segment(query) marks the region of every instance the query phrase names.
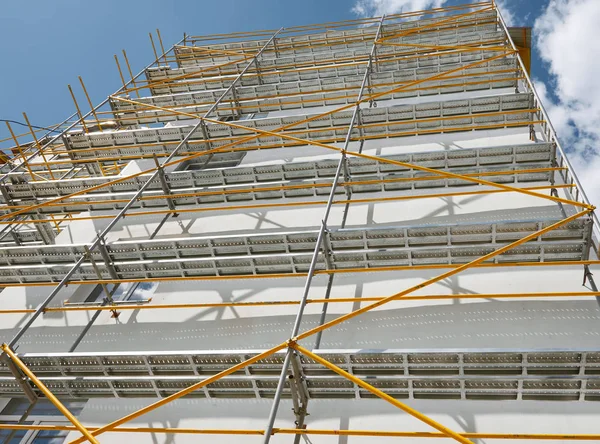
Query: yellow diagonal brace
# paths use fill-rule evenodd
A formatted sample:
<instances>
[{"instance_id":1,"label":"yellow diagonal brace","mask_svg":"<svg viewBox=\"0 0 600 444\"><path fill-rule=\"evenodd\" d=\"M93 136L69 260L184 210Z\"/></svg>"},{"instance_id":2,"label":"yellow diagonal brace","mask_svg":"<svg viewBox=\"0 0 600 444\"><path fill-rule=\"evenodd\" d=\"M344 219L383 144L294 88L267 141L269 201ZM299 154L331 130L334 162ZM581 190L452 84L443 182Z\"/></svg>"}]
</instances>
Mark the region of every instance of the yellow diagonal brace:
<instances>
[{"instance_id":1,"label":"yellow diagonal brace","mask_svg":"<svg viewBox=\"0 0 600 444\"><path fill-rule=\"evenodd\" d=\"M236 64L241 63L254 57L252 54L237 60L230 61L217 65L212 65L194 72L166 79L158 80L151 82L149 82L144 85L139 87L129 88L123 92L127 93L147 88L148 89L167 83L192 77L196 75L204 72L208 72L228 66Z\"/></svg>"},{"instance_id":2,"label":"yellow diagonal brace","mask_svg":"<svg viewBox=\"0 0 600 444\"><path fill-rule=\"evenodd\" d=\"M348 151L343 151L346 155L363 158L380 162L396 165L427 172L445 177L463 180L509 191L512 191L557 202L568 204L592 210L596 209L591 205L584 203L525 190L521 188L517 188L472 177L430 168L408 163L371 155ZM309 145L317 146L335 151L342 152L341 148L311 140L303 139L292 136L240 125L230 122L223 122L205 118L205 121L216 124L221 124L248 131L278 137L303 143Z\"/></svg>"},{"instance_id":3,"label":"yellow diagonal brace","mask_svg":"<svg viewBox=\"0 0 600 444\"><path fill-rule=\"evenodd\" d=\"M414 439L419 438L434 438L447 439L446 435L436 432L409 432L378 430L333 430L311 429L288 429L280 428L274 430L274 434L327 435L342 436L359 436L382 437L410 438ZM524 440L561 440L600 441L600 434L560 434L504 433L465 432L460 434L465 438L480 439ZM160 430L150 430L160 434Z\"/></svg>"},{"instance_id":4,"label":"yellow diagonal brace","mask_svg":"<svg viewBox=\"0 0 600 444\"><path fill-rule=\"evenodd\" d=\"M331 182L317 182L298 185L285 185L261 186L261 184L254 184L249 188L237 188L232 189L224 188L218 190L189 192L183 193L175 191L168 195L160 194L154 194L140 197L138 201L150 201L170 198L171 199L207 196L220 196L252 193L257 192L295 190L306 190L331 187ZM506 190L473 190L471 191L452 191L440 193L414 194L402 196L374 197L360 199L355 202L375 202L431 198L442 197L492 194L500 192L510 192ZM417 182L439 180L438 176L413 177L342 182L338 183L340 187L405 182ZM47 208L61 208L67 206L72 207L105 204L128 203L128 198L119 199L79 200L57 203L49 203L44 206ZM532 173L556 171L556 168L540 168L538 169L490 172L477 174L471 174L467 176L516 175L527 173ZM558 185L527 187L522 188L530 190L556 189L574 187L573 183L568 185ZM5 211L27 208L27 205L10 205L0 204L0 210ZM307 205L323 203L327 201L305 201ZM333 203L346 204L347 200L338 200ZM40 220L23 221L27 223L36 223ZM9 222L0 222L1 225Z\"/></svg>"},{"instance_id":5,"label":"yellow diagonal brace","mask_svg":"<svg viewBox=\"0 0 600 444\"><path fill-rule=\"evenodd\" d=\"M477 178L439 170L399 161L355 152L344 151L346 155L363 158L376 161L405 167L422 171L449 178L458 179L489 186L509 191L512 191L557 202L568 204L588 209L595 209L595 207L584 203L526 190ZM232 122L225 122L207 118L203 118L198 115L174 110L172 112L185 116L197 119L199 118L207 122L219 125L220 124L238 129L242 129L247 131L281 138L298 142L309 145L316 146L339 152L343 149L334 146L307 139L300 138L289 135L236 124ZM116 97L117 100L161 110L162 108L158 106L146 104L142 104L133 100ZM17 214L17 212L11 214Z\"/></svg>"},{"instance_id":6,"label":"yellow diagonal brace","mask_svg":"<svg viewBox=\"0 0 600 444\"><path fill-rule=\"evenodd\" d=\"M185 214L203 212L234 211L254 209L264 209L291 208L309 206L322 205L326 203L326 200L312 200L310 201L298 201L282 203L270 203L247 205L239 205L198 207L184 208L181 207L176 210L167 209L131 212L123 216L130 218L174 213ZM355 198L351 200L344 199L340 200L333 200L332 205L345 205L351 203L364 203L387 202L433 198L440 198L466 196L495 194L509 192L505 190L477 190L466 192L457 192L383 197L373 198ZM39 223L54 223L53 216L49 215L50 218L30 220L0 221L0 225L27 225ZM78 212L62 212L70 221L111 219L113 216L109 214L85 216L81 217L73 217L72 214L81 214ZM532 190L573 187L575 185L571 184L567 185L545 186L538 187L522 188L526 190ZM88 203L120 203L116 199L115 201L93 202ZM121 203L128 201L122 200Z\"/></svg>"},{"instance_id":7,"label":"yellow diagonal brace","mask_svg":"<svg viewBox=\"0 0 600 444\"><path fill-rule=\"evenodd\" d=\"M380 39L380 41L385 41L409 35L413 33L422 31L426 29L433 28L437 27L442 24L446 24L454 22L457 23L463 22L460 19L481 13L482 12L489 11L493 10L493 6L489 6L466 13L462 14L452 15L450 18L438 21L433 22L427 25L422 26L417 28L413 28L408 30L386 36Z\"/></svg>"},{"instance_id":8,"label":"yellow diagonal brace","mask_svg":"<svg viewBox=\"0 0 600 444\"><path fill-rule=\"evenodd\" d=\"M299 201L280 203L269 203L246 205L201 207L197 206L186 208L180 207L176 210L167 209L131 212L124 217L138 217L154 215L177 213L181 214L203 212L231 211L268 208L272 209L321 205L326 204L328 200L312 200L308 201ZM483 195L511 192L506 190L494 189L492 190L454 191L454 192L393 196L366 198L360 198L333 200L332 205L339 205L384 202L390 202L420 199ZM26 225L40 223L55 222L51 219L37 219L33 220L7 221L0 221L0 225ZM573 184L565 185L526 187L520 189L527 190L536 190L570 188L575 186ZM93 201L84 201L83 205L127 203L128 199L117 199L113 200ZM92 215L81 217L74 217L70 220L82 220L111 219L111 215ZM64 205L59 204L49 204L48 207L60 207ZM78 204L74 202L63 204L67 206L74 206ZM60 214L80 214L77 212L63 212ZM182 197L177 195L171 195L167 198ZM254 190L258 192L267 190L267 188ZM141 201L152 199L140 198ZM164 199L168 196L157 196ZM191 198L194 193L189 193ZM273 188L280 190L281 188Z\"/></svg>"},{"instance_id":9,"label":"yellow diagonal brace","mask_svg":"<svg viewBox=\"0 0 600 444\"><path fill-rule=\"evenodd\" d=\"M250 274L242 275L196 276L158 277L106 279L70 280L70 285L115 284L146 282L208 281L235 280L280 279L287 279L307 276L306 272L291 273ZM397 265L368 268L348 268L315 270L315 275L370 273L413 270L428 270L455 269L462 265L455 264L438 263L436 264L414 265ZM600 266L600 260L564 260L563 261L541 262L516 262L482 263L472 266L472 268L505 268L509 267L526 268L532 267L536 268L551 267L573 267L587 265ZM2 287L36 287L55 286L57 282L51 281L3 283Z\"/></svg>"},{"instance_id":10,"label":"yellow diagonal brace","mask_svg":"<svg viewBox=\"0 0 600 444\"><path fill-rule=\"evenodd\" d=\"M584 203L540 193L489 181L473 177L430 168L408 163L380 157L355 152L345 151L346 155L363 158L380 162L401 166L426 172L444 177L463 180L504 190L515 192L575 206L592 210L596 207ZM202 118L197 115L178 111L172 111L178 114L193 118L200 118L207 122L217 124L222 124L233 128L242 129L250 132L277 137L302 143L308 145L316 146L339 152L343 151L342 149L334 146L307 139L300 138L289 135L241 125L230 122L224 122L207 118ZM127 99L116 97L116 99L129 103L136 104L140 103ZM162 107L146 104L146 106L160 110ZM19 214L19 211L11 213L13 215Z\"/></svg>"},{"instance_id":11,"label":"yellow diagonal brace","mask_svg":"<svg viewBox=\"0 0 600 444\"><path fill-rule=\"evenodd\" d=\"M176 45L175 48L192 50L192 52L195 51L204 52L211 56L214 53L218 53L226 55L239 56L244 57L251 54L251 51L247 52L241 52L221 49L217 49L203 46L190 46Z\"/></svg>"},{"instance_id":12,"label":"yellow diagonal brace","mask_svg":"<svg viewBox=\"0 0 600 444\"><path fill-rule=\"evenodd\" d=\"M307 331L292 339L293 343L350 319L387 303L391 301L459 273L464 270L486 261L507 251L571 221L590 213L590 210L584 210L536 232L470 262L415 286L345 315L339 317L320 326ZM95 436L151 411L221 378L275 353L287 347L290 344L286 342L232 367L200 382L191 386L111 423L93 432ZM70 443L74 444L83 442L81 438Z\"/></svg>"},{"instance_id":13,"label":"yellow diagonal brace","mask_svg":"<svg viewBox=\"0 0 600 444\"><path fill-rule=\"evenodd\" d=\"M479 61L423 79L418 80L393 89L364 98L359 103L368 100L404 90L413 85L433 80L455 72L467 69L477 65L491 61L504 56L503 54ZM259 138L260 134L251 136L211 150L174 160L162 166L166 167L175 165L181 162L217 152L224 152L227 148ZM353 107L356 104L349 104L333 110L310 117L301 121L288 124L276 129L277 132L286 129L324 117ZM132 175L123 177L107 183L94 187L90 187L89 190L94 189L98 189L113 184L119 183L142 174L154 172L155 168L150 169ZM81 191L54 199L52 202L58 202L69 197L73 197L85 193L85 189ZM44 204L38 204L11 214L12 216L26 212L44 206ZM0 220L9 216L6 215L0 215ZM195 119L199 116L192 115ZM303 144L307 142L302 141Z\"/></svg>"},{"instance_id":14,"label":"yellow diagonal brace","mask_svg":"<svg viewBox=\"0 0 600 444\"><path fill-rule=\"evenodd\" d=\"M397 299L464 271L495 257L518 246L536 238L556 228L566 224L590 213L592 210L584 210L542 229L537 231L481 257L430 279L424 282L411 287L372 304L346 314L300 334L296 338L292 338L295 342L310 336L346 321L359 315L386 304L389 302Z\"/></svg>"},{"instance_id":15,"label":"yellow diagonal brace","mask_svg":"<svg viewBox=\"0 0 600 444\"><path fill-rule=\"evenodd\" d=\"M299 105L311 103L324 104L328 100L345 100L349 101L357 99L357 93L348 91L358 90L360 86L335 88L313 91L309 94L301 92L238 99L240 106L223 106L219 110L228 111L260 108L264 110L268 108L276 108L286 105ZM525 79L525 76L509 77L470 81L465 80L469 77L484 77L502 73L502 71L489 71L480 73L473 73L457 76L449 76L442 80L459 79L465 79L461 82L417 87L406 90L408 92L435 90L443 88L460 87L507 82L514 82ZM174 113L165 111L160 114L149 114L151 108L139 107L135 109L119 112L119 122L130 121L136 122L141 118L145 118L144 113L148 114L152 117L159 116L174 116ZM207 107L211 105L211 101L202 102L197 101L189 104L167 105L163 107L169 110L174 109ZM384 87L403 84L407 82L393 82L395 83L372 84L372 89L380 89ZM93 152L114 149L114 147L98 147L94 149L78 149L78 153L87 152ZM325 98L321 97L312 99L302 97L315 95L316 96L331 92L338 92L342 94ZM278 102L266 103L258 103L264 100L268 100L278 98ZM53 150L53 154L67 153L65 151ZM285 98L294 98L301 97L299 100L281 100ZM134 113L134 116L128 117L123 116ZM119 145L120 150L127 147ZM503 72L513 72L510 70L504 70Z\"/></svg>"},{"instance_id":16,"label":"yellow diagonal brace","mask_svg":"<svg viewBox=\"0 0 600 444\"><path fill-rule=\"evenodd\" d=\"M1 345L2 350L11 360L38 388L62 414L81 432L83 436L80 440L80 442L86 441L86 440L94 444L99 444L90 431L87 430L77 419L51 392L20 359L14 353L6 343Z\"/></svg>"},{"instance_id":17,"label":"yellow diagonal brace","mask_svg":"<svg viewBox=\"0 0 600 444\"><path fill-rule=\"evenodd\" d=\"M149 405L112 422L92 432L92 436L97 436L105 432L112 430L120 425L132 420L197 390L202 388L224 377L243 369L248 366L268 357L283 349L287 348L287 342L278 345L216 374L186 388L159 400ZM82 443L84 439L80 438L68 443L71 444Z\"/></svg>"},{"instance_id":18,"label":"yellow diagonal brace","mask_svg":"<svg viewBox=\"0 0 600 444\"><path fill-rule=\"evenodd\" d=\"M289 346L299 352L354 383L412 416L434 428L450 438L464 444L473 444L473 442L409 406L397 400L355 376L349 373L332 363L297 344L292 342Z\"/></svg>"},{"instance_id":19,"label":"yellow diagonal brace","mask_svg":"<svg viewBox=\"0 0 600 444\"><path fill-rule=\"evenodd\" d=\"M485 41L474 44L469 46L467 45L429 45L421 44L399 43L392 43L385 41L383 42L375 42L382 45L398 47L404 47L427 48L438 51L439 50L446 50L444 49L454 50L450 52L477 51L504 51L509 47L505 46L475 46L478 45L486 45ZM439 55L445 55L448 53L444 52Z\"/></svg>"},{"instance_id":20,"label":"yellow diagonal brace","mask_svg":"<svg viewBox=\"0 0 600 444\"><path fill-rule=\"evenodd\" d=\"M380 93L368 96L362 99L359 103L401 91L418 84L434 80L438 78L482 64L505 56L499 55L479 61L468 64L461 67L438 74L434 76L408 83L402 86ZM218 152L223 152L230 148L240 144L260 138L260 133L225 145L220 147L174 160L162 166L165 167L173 166L185 161L191 160L203 156ZM282 131L289 128L340 112L354 107L357 104L349 104L338 108L295 122L279 127L274 131ZM153 173L157 168L151 168L128 176L122 177L101 185L91 187L87 189L89 191L98 189L125 181L143 174ZM68 198L84 194L87 190L82 190L71 194L56 198L48 202L58 202ZM44 206L47 202L44 204L36 204L27 208L11 214L13 216L27 212ZM0 215L0 220L10 216L5 215ZM199 117L194 115L195 118Z\"/></svg>"},{"instance_id":21,"label":"yellow diagonal brace","mask_svg":"<svg viewBox=\"0 0 600 444\"><path fill-rule=\"evenodd\" d=\"M167 304L135 304L127 305L123 304L107 305L79 305L75 304L58 307L52 307L44 309L44 313L59 312L99 311L152 310L185 309L196 309L221 307L249 307L262 306L269 307L300 304L301 300L268 300L264 301L246 301L195 303ZM518 293L510 294L504 293L440 294L412 296L402 296L401 300L451 300L474 299L512 299L535 298L583 298L600 296L600 292L588 291L586 292L556 292L534 293ZM363 297L306 299L307 304L363 303L381 300L385 297ZM0 314L24 314L33 313L37 310L33 308L22 308L20 309L0 309Z\"/></svg>"}]
</instances>

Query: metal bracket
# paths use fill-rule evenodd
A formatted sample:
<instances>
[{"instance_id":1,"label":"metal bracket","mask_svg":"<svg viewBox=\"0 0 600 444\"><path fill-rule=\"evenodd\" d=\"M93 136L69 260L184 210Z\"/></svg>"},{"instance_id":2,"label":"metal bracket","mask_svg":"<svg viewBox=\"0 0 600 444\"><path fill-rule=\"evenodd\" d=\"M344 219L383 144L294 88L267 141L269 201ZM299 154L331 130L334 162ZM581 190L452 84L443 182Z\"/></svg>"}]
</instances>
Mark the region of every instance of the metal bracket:
<instances>
[{"instance_id":1,"label":"metal bracket","mask_svg":"<svg viewBox=\"0 0 600 444\"><path fill-rule=\"evenodd\" d=\"M534 142L537 141L536 136L535 129L533 124L532 124L530 125L529 126L529 130L530 140ZM536 97L532 95L530 99L529 106L531 110L537 106L535 98ZM537 113L532 112L531 115L531 120L535 120L535 114Z\"/></svg>"},{"instance_id":2,"label":"metal bracket","mask_svg":"<svg viewBox=\"0 0 600 444\"><path fill-rule=\"evenodd\" d=\"M351 185L346 185L352 180L349 169L348 164L348 159L345 153L343 153L342 164L343 162L344 188L345 192L347 201L344 208L341 226L343 228L345 227L347 218L349 211L350 202L352 198L352 192ZM328 236L329 234L327 231L326 235Z\"/></svg>"},{"instance_id":3,"label":"metal bracket","mask_svg":"<svg viewBox=\"0 0 600 444\"><path fill-rule=\"evenodd\" d=\"M589 281L592 291L597 292L598 288L594 280L593 275L589 268L589 265L584 265L584 272L583 285L585 286L586 282ZM599 306L600 304L600 296L596 296L596 300L598 304Z\"/></svg>"},{"instance_id":4,"label":"metal bracket","mask_svg":"<svg viewBox=\"0 0 600 444\"><path fill-rule=\"evenodd\" d=\"M164 194L167 196L170 196L172 194L167 182L164 171L164 168L160 164L155 153L153 156L154 160L158 173L159 180ZM172 212L173 217L177 217L179 213L176 213L176 207L173 201L172 197L167 197L167 204L169 208Z\"/></svg>"},{"instance_id":5,"label":"metal bracket","mask_svg":"<svg viewBox=\"0 0 600 444\"><path fill-rule=\"evenodd\" d=\"M236 85L234 85L231 90L232 95L235 108L236 109L232 110L232 114L237 117L236 121L240 118L242 114L241 109L241 105L239 101L235 86Z\"/></svg>"},{"instance_id":6,"label":"metal bracket","mask_svg":"<svg viewBox=\"0 0 600 444\"><path fill-rule=\"evenodd\" d=\"M103 259L106 268L112 279L118 279L119 277L114 267L113 262L107 250L105 241L102 237L98 236L100 242L97 247L99 252Z\"/></svg>"},{"instance_id":7,"label":"metal bracket","mask_svg":"<svg viewBox=\"0 0 600 444\"><path fill-rule=\"evenodd\" d=\"M35 392L30 384L28 379L23 373L12 361L9 356L4 353L3 352L2 357L5 361L10 372L12 373L20 387L21 387L29 401L33 403L37 402L38 396Z\"/></svg>"},{"instance_id":8,"label":"metal bracket","mask_svg":"<svg viewBox=\"0 0 600 444\"><path fill-rule=\"evenodd\" d=\"M21 245L19 238L15 231L16 225L11 224L6 226L0 232L0 239L4 238L5 234L10 234L14 241L16 245ZM5 201L7 205L14 206L14 201L12 200L4 183L0 183L0 192ZM43 236L41 238L45 240Z\"/></svg>"},{"instance_id":9,"label":"metal bracket","mask_svg":"<svg viewBox=\"0 0 600 444\"><path fill-rule=\"evenodd\" d=\"M372 57L373 56L369 55L369 62L366 68L367 88L368 93L369 97L373 95L373 91L371 79L371 75ZM370 98L369 101L369 108L376 108L378 103L374 100Z\"/></svg>"},{"instance_id":10,"label":"metal bracket","mask_svg":"<svg viewBox=\"0 0 600 444\"><path fill-rule=\"evenodd\" d=\"M593 278L593 274L590 270L588 265L584 265L584 276L582 285L585 285L588 280L593 291L597 293L598 289Z\"/></svg>"},{"instance_id":11,"label":"metal bracket","mask_svg":"<svg viewBox=\"0 0 600 444\"><path fill-rule=\"evenodd\" d=\"M555 168L559 167L559 165L556 158L557 146L556 142L553 141L551 144L551 167ZM557 171L553 170L550 173L550 182L553 186L554 185L556 180L555 177L556 172Z\"/></svg>"},{"instance_id":12,"label":"metal bracket","mask_svg":"<svg viewBox=\"0 0 600 444\"><path fill-rule=\"evenodd\" d=\"M359 151L358 149L359 154L363 152L362 151L364 146L365 139L364 141L364 132L362 126L362 115L360 105L357 111L357 113L356 120L357 118L358 129L360 138Z\"/></svg>"},{"instance_id":13,"label":"metal bracket","mask_svg":"<svg viewBox=\"0 0 600 444\"><path fill-rule=\"evenodd\" d=\"M288 376L288 380L290 388L293 405L293 411L296 418L295 424L297 429L302 429L306 428L305 419L309 414L307 411L308 403L308 392L304 378L302 373L300 360L297 353L293 351L291 363L292 374ZM302 435L298 434L295 437L294 444L298 443Z\"/></svg>"},{"instance_id":14,"label":"metal bracket","mask_svg":"<svg viewBox=\"0 0 600 444\"><path fill-rule=\"evenodd\" d=\"M14 205L14 203L9 194L4 183L0 183L0 192L2 195L2 196L7 204L8 205Z\"/></svg>"},{"instance_id":15,"label":"metal bracket","mask_svg":"<svg viewBox=\"0 0 600 444\"><path fill-rule=\"evenodd\" d=\"M42 238L43 242L47 245L54 244L55 236L56 235L50 223L46 222L40 222L34 224L36 229ZM31 214L30 216L32 220L42 220L43 216L39 212L39 210L35 210L37 214Z\"/></svg>"},{"instance_id":16,"label":"metal bracket","mask_svg":"<svg viewBox=\"0 0 600 444\"><path fill-rule=\"evenodd\" d=\"M91 263L94 270L99 280L103 280L103 277L99 268L96 263L90 250L86 244L84 247L85 254ZM104 282L100 284L105 294L105 301L113 305L114 301L112 297L112 293L108 289L108 288ZM114 308L111 312L113 318L118 318L120 313Z\"/></svg>"},{"instance_id":17,"label":"metal bracket","mask_svg":"<svg viewBox=\"0 0 600 444\"><path fill-rule=\"evenodd\" d=\"M328 270L334 269L334 266L332 256L332 252L330 240L330 233L326 226L325 222L323 222L324 228L324 234L322 242L323 253L326 264Z\"/></svg>"},{"instance_id":18,"label":"metal bracket","mask_svg":"<svg viewBox=\"0 0 600 444\"><path fill-rule=\"evenodd\" d=\"M257 57L254 57L254 63L256 71L258 82L259 85L261 85L265 82L263 82L260 69L258 59Z\"/></svg>"},{"instance_id":19,"label":"metal bracket","mask_svg":"<svg viewBox=\"0 0 600 444\"><path fill-rule=\"evenodd\" d=\"M344 152L343 154L343 168L344 182L349 183L352 179L348 164L348 158ZM352 194L352 191L350 187L351 186L345 185L344 188L346 192L347 198L350 199Z\"/></svg>"},{"instance_id":20,"label":"metal bracket","mask_svg":"<svg viewBox=\"0 0 600 444\"><path fill-rule=\"evenodd\" d=\"M589 260L591 247L593 246L593 221L591 217L583 218L584 222L584 226L583 233L584 238L582 258L584 260Z\"/></svg>"},{"instance_id":21,"label":"metal bracket","mask_svg":"<svg viewBox=\"0 0 600 444\"><path fill-rule=\"evenodd\" d=\"M200 125L207 150L211 150L212 146L206 125L205 121L203 120L202 120ZM202 166L202 168L206 167L209 163L213 157L213 154L209 154L206 160Z\"/></svg>"}]
</instances>

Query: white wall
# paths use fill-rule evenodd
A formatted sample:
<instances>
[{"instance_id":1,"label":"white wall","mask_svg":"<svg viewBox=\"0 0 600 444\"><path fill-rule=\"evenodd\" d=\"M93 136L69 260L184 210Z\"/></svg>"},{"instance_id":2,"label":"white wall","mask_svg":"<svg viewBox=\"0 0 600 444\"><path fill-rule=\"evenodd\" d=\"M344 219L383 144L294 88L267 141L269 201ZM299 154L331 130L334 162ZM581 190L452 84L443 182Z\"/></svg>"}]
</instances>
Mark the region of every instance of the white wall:
<instances>
[{"instance_id":1,"label":"white wall","mask_svg":"<svg viewBox=\"0 0 600 444\"><path fill-rule=\"evenodd\" d=\"M432 301L396 301L325 332L321 348L587 348L598 349L600 334L600 310L595 298L516 299L512 300L482 299ZM298 307L293 306L124 311L117 320L104 311L79 346L78 351L144 351L226 349L263 349L288 339ZM600 407L592 402L414 401L410 404L457 430L492 432L600 432L596 419ZM348 226L414 225L561 217L560 206L547 200L513 193L350 205ZM228 233L285 231L318 228L323 215L323 205L303 207L186 214L165 224L157 238ZM418 294L584 291L582 266L525 268L472 269L422 290ZM255 280L175 282L160 283L151 304L238 301L300 300L305 277ZM184 400L146 416L137 425L208 428L264 428L271 404L270 400L191 400ZM416 430L429 429L379 400L311 400L308 422L310 428ZM425 136L366 142L365 153L381 155L529 143L528 131L517 129ZM410 270L336 275L332 298L388 296L439 274L443 270ZM20 352L67 351L94 312L44 314L20 341ZM87 425L101 425L155 400L98 399L89 401L80 419ZM313 147L249 152L243 165L335 158L339 155ZM101 442L216 442L263 442L261 437L214 437L106 434ZM0 308L35 308L49 293L52 287L5 288L0 295ZM125 218L111 233L108 240L146 238L158 226L161 216L139 219ZM75 224L58 239L62 243L90 240L107 224L105 220ZM0 337L9 339L27 319L27 314L1 316ZM71 286L60 293L52 305L61 305L64 299L83 300L92 287ZM371 443L375 438L309 436L308 443ZM309 304L300 330L317 325L322 305ZM365 305L358 303L330 304L328 319ZM289 401L282 404L277 426L293 427ZM326 276L315 277L309 297L318 298L325 295ZM332 210L328 226L336 227L340 225L344 206L338 205ZM291 436L276 436L271 442L292 442ZM312 348L312 338L302 344ZM591 267L599 275L600 267Z\"/></svg>"},{"instance_id":2,"label":"white wall","mask_svg":"<svg viewBox=\"0 0 600 444\"><path fill-rule=\"evenodd\" d=\"M407 404L456 431L463 431L487 433L600 433L600 428L597 423L598 407L596 403L519 401L511 402L409 400ZM128 425L133 426L169 427L205 429L265 429L272 400L207 400L190 399L178 401L168 408L159 409ZM362 399L358 400L312 400L309 404L308 428L348 430L435 431L428 426L380 399ZM162 444L173 443L262 443L263 437L247 435L196 435L126 434L108 433L102 436L101 443L118 443L127 442ZM93 400L87 404L80 418L85 424L101 426L148 404L151 400ZM377 437L354 437L311 435L301 443L326 444L355 444L400 442L413 443L427 443L439 441L430 439ZM282 428L294 428L290 401L283 400L279 409L280 414L274 426ZM493 440L483 439L473 441L479 444L488 443L524 443L537 441L515 440ZM271 443L293 443L293 437L289 435L276 435L271 439ZM577 443L581 441L562 440L556 441L565 444ZM73 439L78 435L71 433L68 439ZM439 442L454 442L444 439Z\"/></svg>"}]
</instances>

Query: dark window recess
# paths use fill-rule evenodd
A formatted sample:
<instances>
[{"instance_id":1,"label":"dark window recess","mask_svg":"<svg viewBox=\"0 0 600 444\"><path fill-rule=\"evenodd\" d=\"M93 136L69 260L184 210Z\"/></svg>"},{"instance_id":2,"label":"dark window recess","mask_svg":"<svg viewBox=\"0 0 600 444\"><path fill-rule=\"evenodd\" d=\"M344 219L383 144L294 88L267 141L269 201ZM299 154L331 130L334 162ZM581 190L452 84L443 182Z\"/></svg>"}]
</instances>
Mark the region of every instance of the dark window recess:
<instances>
[{"instance_id":1,"label":"dark window recess","mask_svg":"<svg viewBox=\"0 0 600 444\"><path fill-rule=\"evenodd\" d=\"M111 284L107 285L109 292L112 292L112 297L114 301L136 301L148 299L152 296L159 284L155 282L141 282L137 283L121 283L113 293L115 286ZM101 285L94 286L94 288L84 302L98 302L104 300L105 294Z\"/></svg>"},{"instance_id":2,"label":"dark window recess","mask_svg":"<svg viewBox=\"0 0 600 444\"><path fill-rule=\"evenodd\" d=\"M15 444L20 444L23 439L27 436L27 442L42 444L63 444L69 432L56 430L50 431L38 431L31 433L27 430L20 430L14 432L3 428L0 432L0 443ZM55 418L50 419L50 417L64 417L52 403L46 399L39 399L29 413L27 418L21 419L23 425L34 424L33 420L26 420L30 418L38 417L35 424L52 424ZM29 400L24 398L12 398L0 413L0 423L7 424L17 424L19 421L2 421L1 417L12 416L23 417L30 405ZM63 404L76 416L80 415L87 401L88 400L62 400ZM39 421L40 416L49 416L49 422ZM10 437L10 441L5 441Z\"/></svg>"},{"instance_id":3,"label":"dark window recess","mask_svg":"<svg viewBox=\"0 0 600 444\"><path fill-rule=\"evenodd\" d=\"M52 430L42 430L37 433L32 441L31 440L32 444L61 444L65 442L66 438L70 431Z\"/></svg>"},{"instance_id":4,"label":"dark window recess","mask_svg":"<svg viewBox=\"0 0 600 444\"><path fill-rule=\"evenodd\" d=\"M26 411L30 404L29 400L25 398L12 398L0 413L0 416L13 415L23 415ZM34 416L63 416L55 406L47 399L40 398L36 403L29 415ZM80 414L88 400L73 400L71 401L62 401L65 406L76 416Z\"/></svg>"},{"instance_id":5,"label":"dark window recess","mask_svg":"<svg viewBox=\"0 0 600 444\"><path fill-rule=\"evenodd\" d=\"M22 438L27 434L28 430L19 430L14 433L10 441L6 442L6 440L11 434L12 430L2 429L0 432L0 443L13 444L19 444ZM18 422L14 421L0 421L0 423L7 424L14 424ZM21 424L32 424L32 422L25 422Z\"/></svg>"}]
</instances>

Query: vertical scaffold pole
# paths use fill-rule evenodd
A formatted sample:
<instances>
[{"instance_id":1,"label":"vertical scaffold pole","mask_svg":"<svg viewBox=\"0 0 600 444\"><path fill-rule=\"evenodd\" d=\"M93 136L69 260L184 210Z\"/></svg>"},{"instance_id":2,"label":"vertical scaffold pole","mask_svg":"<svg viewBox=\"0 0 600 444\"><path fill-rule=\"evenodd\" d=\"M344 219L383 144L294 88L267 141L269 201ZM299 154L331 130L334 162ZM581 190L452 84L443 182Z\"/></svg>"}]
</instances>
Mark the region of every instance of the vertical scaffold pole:
<instances>
[{"instance_id":1,"label":"vertical scaffold pole","mask_svg":"<svg viewBox=\"0 0 600 444\"><path fill-rule=\"evenodd\" d=\"M200 127L203 123L205 118L208 118L217 108L220 103L233 89L243 76L253 64L253 59L260 56L265 49L284 28L280 28L253 57L241 72L221 95L192 128L179 144L175 148L162 164L168 164L187 143L192 136ZM71 278L78 270L84 262L86 257L84 253L67 273L63 279L57 285L46 299L38 306L36 310L24 325L9 343L9 347L13 348L18 341L41 314L63 287L68 284ZM99 234L94 242L88 247L91 252L99 245L106 236L125 215L129 209L133 206L142 195L148 186L157 179L160 173L158 168L145 182L118 214L110 221L103 231Z\"/></svg>"},{"instance_id":2,"label":"vertical scaffold pole","mask_svg":"<svg viewBox=\"0 0 600 444\"><path fill-rule=\"evenodd\" d=\"M360 111L360 104L364 91L366 85L369 78L372 61L371 57L366 67L357 99L341 153L341 157L336 170L328 200L326 204L321 226L311 261L300 304L291 333L292 338L298 334L316 266L327 224L328 219L335 195L335 192L346 160L346 154L351 138L352 132L357 121ZM272 433L279 405L287 377L288 369L291 361L293 350L288 347L286 353L269 417L267 425L265 429L264 444L269 444ZM381 18L378 30L375 37L371 51L373 53L385 16Z\"/></svg>"},{"instance_id":3,"label":"vertical scaffold pole","mask_svg":"<svg viewBox=\"0 0 600 444\"><path fill-rule=\"evenodd\" d=\"M49 139L41 148L42 150L62 137L77 125L79 121L77 120L69 125L61 131L57 135L50 137L51 132L45 133L44 138L48 137ZM0 183L4 182L12 173L16 172L33 159L34 159L37 154L36 152L28 157L21 163L11 169L0 177ZM148 69L155 63L153 62L146 66L133 77L131 81L127 83L127 85L137 79ZM108 102L110 98L106 98L94 108L94 112L98 110ZM65 124L71 119L77 116L77 113L73 113L72 115L55 127L57 128ZM183 39L171 46L167 53L173 50L178 45L182 43L184 39ZM83 120L93 113L90 111L83 116ZM120 87L113 95L123 91Z\"/></svg>"},{"instance_id":4,"label":"vertical scaffold pole","mask_svg":"<svg viewBox=\"0 0 600 444\"><path fill-rule=\"evenodd\" d=\"M7 354L11 360L38 388L63 415L77 428L88 441L95 444L99 444L99 442L77 419L52 393L35 375L14 353L10 347L3 343L2 348L3 352Z\"/></svg>"}]
</instances>

